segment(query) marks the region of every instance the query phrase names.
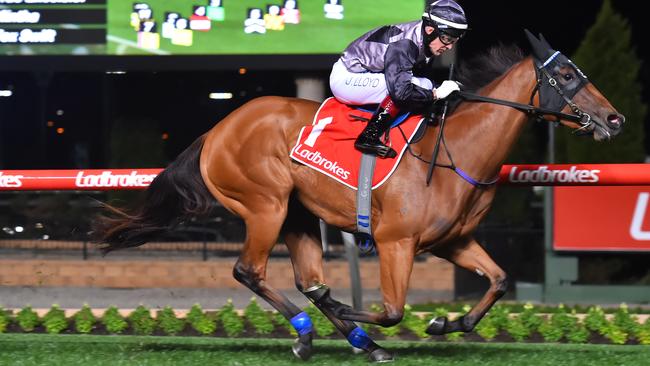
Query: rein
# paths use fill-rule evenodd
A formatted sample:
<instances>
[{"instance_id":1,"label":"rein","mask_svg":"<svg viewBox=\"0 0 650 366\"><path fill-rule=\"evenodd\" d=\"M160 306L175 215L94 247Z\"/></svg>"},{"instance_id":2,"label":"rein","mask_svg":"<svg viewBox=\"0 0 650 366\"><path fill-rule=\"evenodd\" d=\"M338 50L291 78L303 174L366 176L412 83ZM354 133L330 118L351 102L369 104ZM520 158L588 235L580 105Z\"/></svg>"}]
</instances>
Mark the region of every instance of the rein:
<instances>
[{"instance_id":1,"label":"rein","mask_svg":"<svg viewBox=\"0 0 650 366\"><path fill-rule=\"evenodd\" d=\"M475 180L467 173L460 168L456 166L450 153L445 141L444 134L441 134L439 144L440 140L445 147L445 151L450 162L450 164L439 164L434 161L436 160L428 161L420 156L422 155L416 155L411 148L411 144L418 142L421 138L415 141L409 142L407 137L402 130L398 125L399 130L406 143L407 150L411 156L422 162L431 166L439 167L449 169L453 171L463 179L477 188L487 188L497 183L499 176L488 182ZM425 128L428 128L428 124L425 124Z\"/></svg>"},{"instance_id":2,"label":"rein","mask_svg":"<svg viewBox=\"0 0 650 366\"><path fill-rule=\"evenodd\" d=\"M525 104L499 99L482 96L474 93L461 91L456 93L457 96L467 101L483 102L511 107L518 110L535 117L542 118L547 115L551 115L556 117L559 119L563 119L578 123L582 120L582 116L559 112L552 110L535 106L531 104Z\"/></svg>"}]
</instances>

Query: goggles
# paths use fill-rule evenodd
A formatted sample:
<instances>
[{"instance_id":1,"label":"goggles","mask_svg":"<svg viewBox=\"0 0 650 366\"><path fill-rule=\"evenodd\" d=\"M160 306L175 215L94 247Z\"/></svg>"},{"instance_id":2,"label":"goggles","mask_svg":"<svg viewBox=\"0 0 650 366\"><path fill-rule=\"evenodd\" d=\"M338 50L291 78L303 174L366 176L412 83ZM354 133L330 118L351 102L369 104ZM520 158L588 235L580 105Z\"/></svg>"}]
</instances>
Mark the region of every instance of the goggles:
<instances>
[{"instance_id":1,"label":"goggles","mask_svg":"<svg viewBox=\"0 0 650 366\"><path fill-rule=\"evenodd\" d=\"M453 36L442 31L439 31L439 35L438 37L441 42L445 45L449 45L457 43L463 35L462 33L460 36Z\"/></svg>"}]
</instances>

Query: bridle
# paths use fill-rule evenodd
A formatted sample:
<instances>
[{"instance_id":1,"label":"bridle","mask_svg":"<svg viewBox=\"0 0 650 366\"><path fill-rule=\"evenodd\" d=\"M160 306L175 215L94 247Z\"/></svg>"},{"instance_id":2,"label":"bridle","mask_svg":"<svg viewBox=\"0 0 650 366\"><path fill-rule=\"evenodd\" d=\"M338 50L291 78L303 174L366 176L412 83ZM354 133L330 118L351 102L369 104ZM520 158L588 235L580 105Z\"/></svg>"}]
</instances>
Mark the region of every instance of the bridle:
<instances>
[{"instance_id":1,"label":"bridle","mask_svg":"<svg viewBox=\"0 0 650 366\"><path fill-rule=\"evenodd\" d=\"M537 84L529 103L532 104L535 94L544 86L552 88L561 99L564 102L550 109L556 109L561 110L565 104L569 106L573 113L579 118L578 120L566 118L566 119L581 125L574 133L586 132L588 133L593 124L597 124L588 113L584 112L572 99L583 87L587 85L588 81L587 77L581 72L577 66L567 59L568 63L577 71L578 77L578 85L573 89L571 94L569 95L563 90L553 75L552 76L547 68L561 53L556 50L546 61L540 64L536 64ZM540 106L543 105L542 93L540 91ZM559 122L559 117L555 122ZM602 129L607 133L607 129Z\"/></svg>"}]
</instances>

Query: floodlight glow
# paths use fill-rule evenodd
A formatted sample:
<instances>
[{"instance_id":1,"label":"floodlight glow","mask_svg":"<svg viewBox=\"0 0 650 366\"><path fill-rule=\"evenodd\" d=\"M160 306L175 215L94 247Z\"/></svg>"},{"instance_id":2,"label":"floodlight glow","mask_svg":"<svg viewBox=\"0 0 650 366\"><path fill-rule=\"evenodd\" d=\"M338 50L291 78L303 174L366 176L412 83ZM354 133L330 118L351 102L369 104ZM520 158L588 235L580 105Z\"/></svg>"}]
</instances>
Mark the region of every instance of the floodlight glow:
<instances>
[{"instance_id":1,"label":"floodlight glow","mask_svg":"<svg viewBox=\"0 0 650 366\"><path fill-rule=\"evenodd\" d=\"M13 94L12 90L0 90L0 97L11 97Z\"/></svg>"},{"instance_id":2,"label":"floodlight glow","mask_svg":"<svg viewBox=\"0 0 650 366\"><path fill-rule=\"evenodd\" d=\"M231 99L233 98L233 94L228 92L216 92L214 93L210 93L209 96L210 99L215 99L220 100L227 99Z\"/></svg>"}]
</instances>

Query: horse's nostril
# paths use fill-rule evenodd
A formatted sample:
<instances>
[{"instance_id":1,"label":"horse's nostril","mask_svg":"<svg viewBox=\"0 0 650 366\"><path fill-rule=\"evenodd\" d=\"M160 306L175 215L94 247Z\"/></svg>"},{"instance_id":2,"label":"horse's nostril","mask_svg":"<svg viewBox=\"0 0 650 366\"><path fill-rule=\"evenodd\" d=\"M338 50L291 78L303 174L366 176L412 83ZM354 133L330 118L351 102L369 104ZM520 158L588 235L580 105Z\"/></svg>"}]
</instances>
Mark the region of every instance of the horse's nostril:
<instances>
[{"instance_id":1,"label":"horse's nostril","mask_svg":"<svg viewBox=\"0 0 650 366\"><path fill-rule=\"evenodd\" d=\"M610 127L615 128L620 128L623 122L624 122L624 118L622 115L618 114L609 114L607 118L607 122Z\"/></svg>"}]
</instances>

